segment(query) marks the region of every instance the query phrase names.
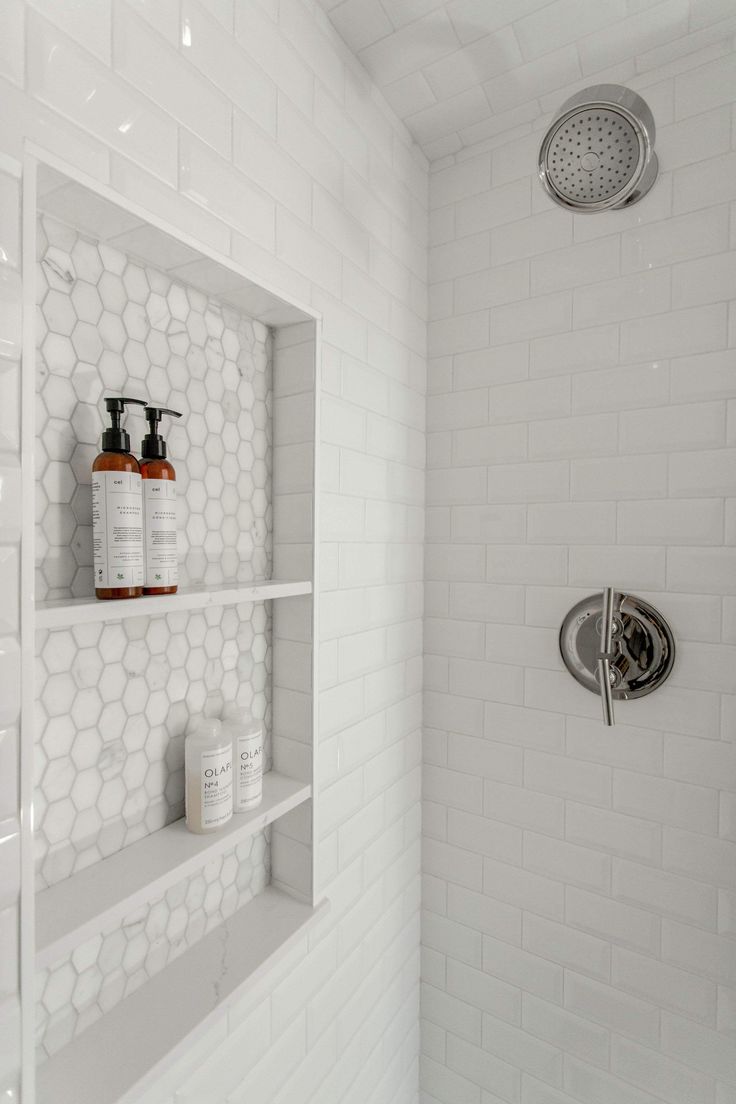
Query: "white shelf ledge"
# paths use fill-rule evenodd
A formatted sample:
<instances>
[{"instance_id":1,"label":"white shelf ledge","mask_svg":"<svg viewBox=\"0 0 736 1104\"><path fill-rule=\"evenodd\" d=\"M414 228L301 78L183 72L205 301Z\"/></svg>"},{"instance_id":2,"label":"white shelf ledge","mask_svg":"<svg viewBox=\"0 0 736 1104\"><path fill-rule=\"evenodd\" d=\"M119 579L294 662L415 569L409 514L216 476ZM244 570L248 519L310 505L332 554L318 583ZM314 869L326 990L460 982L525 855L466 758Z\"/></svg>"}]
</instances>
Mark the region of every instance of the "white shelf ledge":
<instances>
[{"instance_id":1,"label":"white shelf ledge","mask_svg":"<svg viewBox=\"0 0 736 1104\"><path fill-rule=\"evenodd\" d=\"M77 945L146 903L162 895L170 887L270 824L311 797L310 785L270 770L264 777L262 804L257 809L236 815L220 832L198 836L187 830L183 820L179 820L39 893L36 899L36 925L37 969L45 968L72 951Z\"/></svg>"},{"instance_id":2,"label":"white shelf ledge","mask_svg":"<svg viewBox=\"0 0 736 1104\"><path fill-rule=\"evenodd\" d=\"M241 583L231 582L209 587L205 586L183 587L176 594L145 596L135 599L105 601L93 598L65 599L36 603L36 627L49 629L100 621L111 621L140 616L161 614L184 610L193 610L310 594L313 588L310 581L285 582L271 580L262 582Z\"/></svg>"},{"instance_id":3,"label":"white shelf ledge","mask_svg":"<svg viewBox=\"0 0 736 1104\"><path fill-rule=\"evenodd\" d=\"M37 1078L37 1104L127 1104L137 1098L140 1091L193 1043L197 1035L264 976L268 969L329 909L325 900L316 909L270 887L87 1029L39 1068Z\"/></svg>"}]
</instances>

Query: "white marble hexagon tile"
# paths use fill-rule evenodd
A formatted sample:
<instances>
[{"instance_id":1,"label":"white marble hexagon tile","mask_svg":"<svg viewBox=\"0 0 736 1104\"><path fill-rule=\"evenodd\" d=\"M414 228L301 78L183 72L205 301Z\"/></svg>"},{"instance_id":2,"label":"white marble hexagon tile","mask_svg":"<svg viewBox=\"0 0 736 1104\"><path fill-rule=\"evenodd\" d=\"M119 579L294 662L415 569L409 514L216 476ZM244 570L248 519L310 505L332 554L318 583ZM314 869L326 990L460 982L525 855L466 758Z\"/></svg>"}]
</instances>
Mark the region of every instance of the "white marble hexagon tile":
<instances>
[{"instance_id":1,"label":"white marble hexagon tile","mask_svg":"<svg viewBox=\"0 0 736 1104\"><path fill-rule=\"evenodd\" d=\"M46 215L39 220L37 280L38 387L37 490L37 601L92 594L91 470L105 422L104 394L127 394L181 411L181 420L164 418L163 430L177 475L178 547L181 584L267 578L271 561L271 339L268 328L152 268L142 266L104 243L95 243ZM134 407L124 420L137 454L147 423Z\"/></svg>"},{"instance_id":2,"label":"white marble hexagon tile","mask_svg":"<svg viewBox=\"0 0 736 1104\"><path fill-rule=\"evenodd\" d=\"M71 954L37 975L37 1044L40 1061L53 1054L233 914L264 888L269 879L268 830L251 838L209 863L199 872L171 887L165 895L136 910L117 925L80 944Z\"/></svg>"},{"instance_id":3,"label":"white marble hexagon tile","mask_svg":"<svg viewBox=\"0 0 736 1104\"><path fill-rule=\"evenodd\" d=\"M184 737L191 716L218 716L224 702L236 700L264 722L266 770L271 766L271 616L266 603L245 604L196 612L176 611L165 615L37 632L38 684L42 689L36 707L36 779L34 803L37 888L49 886L125 847L184 814Z\"/></svg>"}]
</instances>

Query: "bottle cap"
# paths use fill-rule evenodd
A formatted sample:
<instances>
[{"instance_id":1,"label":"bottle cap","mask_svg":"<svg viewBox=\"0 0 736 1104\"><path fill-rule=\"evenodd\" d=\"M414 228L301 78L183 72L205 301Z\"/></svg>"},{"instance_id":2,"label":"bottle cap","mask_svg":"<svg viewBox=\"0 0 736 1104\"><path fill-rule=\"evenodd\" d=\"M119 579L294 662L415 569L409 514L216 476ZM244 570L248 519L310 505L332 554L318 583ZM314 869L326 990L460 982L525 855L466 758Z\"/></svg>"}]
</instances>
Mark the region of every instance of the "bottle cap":
<instances>
[{"instance_id":1,"label":"bottle cap","mask_svg":"<svg viewBox=\"0 0 736 1104\"><path fill-rule=\"evenodd\" d=\"M222 713L223 719L226 723L237 725L244 734L255 733L261 731L262 727L262 723L252 716L247 707L238 705L237 703L232 702L226 704L223 708Z\"/></svg>"},{"instance_id":2,"label":"bottle cap","mask_svg":"<svg viewBox=\"0 0 736 1104\"><path fill-rule=\"evenodd\" d=\"M111 426L104 429L101 441L102 451L130 452L130 437L126 430L121 428L120 421L124 413L126 404L135 404L146 407L145 401L133 398L119 396L121 397L105 397L104 401L111 421Z\"/></svg>"},{"instance_id":3,"label":"bottle cap","mask_svg":"<svg viewBox=\"0 0 736 1104\"><path fill-rule=\"evenodd\" d=\"M181 413L171 409L156 406L148 405L144 413L149 423L149 431L143 439L141 446L141 455L144 460L165 459L167 454L166 444L162 435L157 432L159 422L164 414L179 418Z\"/></svg>"},{"instance_id":4,"label":"bottle cap","mask_svg":"<svg viewBox=\"0 0 736 1104\"><path fill-rule=\"evenodd\" d=\"M216 738L220 736L222 729L222 725L220 720L216 718L201 718L197 723L194 730L196 735L211 738Z\"/></svg>"}]
</instances>

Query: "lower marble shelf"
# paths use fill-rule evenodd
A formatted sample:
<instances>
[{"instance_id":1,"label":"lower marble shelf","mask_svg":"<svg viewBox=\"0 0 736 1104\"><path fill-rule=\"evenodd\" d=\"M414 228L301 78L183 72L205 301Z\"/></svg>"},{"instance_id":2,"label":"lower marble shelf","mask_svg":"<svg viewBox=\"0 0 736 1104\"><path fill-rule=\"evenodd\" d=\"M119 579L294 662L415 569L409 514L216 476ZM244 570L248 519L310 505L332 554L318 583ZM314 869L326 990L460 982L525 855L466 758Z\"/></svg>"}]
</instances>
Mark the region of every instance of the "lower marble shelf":
<instances>
[{"instance_id":1,"label":"lower marble shelf","mask_svg":"<svg viewBox=\"0 0 736 1104\"><path fill-rule=\"evenodd\" d=\"M311 785L270 770L263 777L263 798L260 806L252 811L235 815L223 829L214 834L196 835L188 831L183 820L179 820L142 839L102 861L40 892L36 899L36 963L39 968L49 966L68 953L78 944L162 893L169 887L264 828L311 797Z\"/></svg>"},{"instance_id":2,"label":"lower marble shelf","mask_svg":"<svg viewBox=\"0 0 736 1104\"><path fill-rule=\"evenodd\" d=\"M326 900L314 908L270 886L240 910L39 1067L37 1075L37 1104L81 1104L84 1100L98 1104L130 1104L146 1084L178 1057L200 1032L246 992L330 907Z\"/></svg>"}]
</instances>

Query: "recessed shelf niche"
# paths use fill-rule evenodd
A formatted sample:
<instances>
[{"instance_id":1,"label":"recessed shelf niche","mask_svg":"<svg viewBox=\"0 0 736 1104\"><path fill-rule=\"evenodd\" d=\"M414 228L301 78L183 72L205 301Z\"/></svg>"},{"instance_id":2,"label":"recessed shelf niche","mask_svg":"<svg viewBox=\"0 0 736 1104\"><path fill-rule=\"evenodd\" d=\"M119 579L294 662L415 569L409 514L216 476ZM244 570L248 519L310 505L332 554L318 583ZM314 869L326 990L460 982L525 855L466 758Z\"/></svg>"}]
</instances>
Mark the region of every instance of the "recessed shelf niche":
<instances>
[{"instance_id":1,"label":"recessed shelf niche","mask_svg":"<svg viewBox=\"0 0 736 1104\"><path fill-rule=\"evenodd\" d=\"M247 932L260 952L226 955L228 977L222 992L233 996L279 954L280 940L291 941L317 917L313 850L316 590L314 493L319 324L313 312L271 293L231 263L101 186L31 158L26 167L26 199L37 201L37 218L27 218L23 245L28 309L36 299L36 324L26 328L24 401L36 411L25 423L24 490L36 500L35 524L28 511L23 535L27 570L37 581L23 605L24 675L25 792L32 771L37 898L24 900L24 931L35 922L36 947L22 947L24 1006L40 990L38 1104L88 1093L89 1055L103 1038L131 1039L145 1001L192 970L204 979L218 941ZM177 595L104 603L92 597L89 491L91 461L98 450L104 393L125 393L183 410L184 418L169 429L170 456L177 470L181 587ZM264 720L268 736L263 805L214 836L192 837L180 822L183 735L192 715L216 715L225 699L249 704ZM173 1035L112 1070L103 1098L112 1104L143 1085L217 1008L199 1008L191 990ZM135 452L143 428L127 418Z\"/></svg>"}]
</instances>

